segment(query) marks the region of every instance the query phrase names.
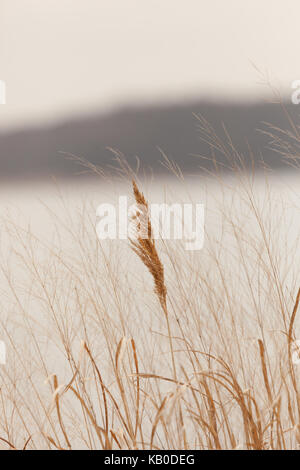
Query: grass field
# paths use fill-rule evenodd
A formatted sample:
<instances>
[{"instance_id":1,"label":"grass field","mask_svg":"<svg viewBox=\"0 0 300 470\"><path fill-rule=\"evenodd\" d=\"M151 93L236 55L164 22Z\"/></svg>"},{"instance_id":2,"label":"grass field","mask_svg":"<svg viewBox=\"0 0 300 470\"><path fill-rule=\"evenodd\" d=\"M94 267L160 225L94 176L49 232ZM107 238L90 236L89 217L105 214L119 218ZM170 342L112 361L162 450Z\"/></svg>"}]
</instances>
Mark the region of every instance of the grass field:
<instances>
[{"instance_id":1,"label":"grass field","mask_svg":"<svg viewBox=\"0 0 300 470\"><path fill-rule=\"evenodd\" d=\"M101 179L90 188L56 189L35 189L41 201L36 203L21 190L18 197L11 190L11 207L5 213L2 197L0 332L7 349L6 365L0 365L0 448L38 449L297 449L300 442L300 409L298 352L295 341L300 338L298 312L300 279L299 272L299 175L297 169L278 176L266 170L257 174L245 170L240 159L235 161L232 173L183 178L176 168L168 179L141 179L127 169L127 175L109 180ZM201 251L186 251L182 240L153 240L151 223L147 222L149 239L99 241L96 232L96 206L103 201L115 201L120 194L130 195L131 199L146 206L153 201L203 203L205 207L205 242Z\"/></svg>"}]
</instances>

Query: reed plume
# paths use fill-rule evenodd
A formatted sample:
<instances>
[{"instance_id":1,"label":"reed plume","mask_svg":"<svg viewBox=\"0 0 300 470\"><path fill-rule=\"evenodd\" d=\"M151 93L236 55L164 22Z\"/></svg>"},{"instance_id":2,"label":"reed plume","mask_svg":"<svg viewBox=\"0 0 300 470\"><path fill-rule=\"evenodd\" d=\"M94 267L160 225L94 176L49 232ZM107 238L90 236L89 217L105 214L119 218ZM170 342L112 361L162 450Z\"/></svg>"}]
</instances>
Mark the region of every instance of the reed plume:
<instances>
[{"instance_id":1,"label":"reed plume","mask_svg":"<svg viewBox=\"0 0 300 470\"><path fill-rule=\"evenodd\" d=\"M166 300L167 290L165 285L164 272L164 268L157 251L153 237L151 222L148 213L148 204L143 194L139 190L134 180L132 182L134 195L136 202L143 212L137 222L137 234L140 229L142 224L146 221L147 227L147 238L143 238L139 235L136 240L131 238L130 241L132 249L136 253L152 275L154 282L154 290L159 300L165 314L167 315L167 307Z\"/></svg>"},{"instance_id":2,"label":"reed plume","mask_svg":"<svg viewBox=\"0 0 300 470\"><path fill-rule=\"evenodd\" d=\"M167 306L167 289L165 284L164 267L158 254L153 236L153 232L151 222L149 215L149 208L148 203L143 194L139 189L134 179L132 180L133 194L140 211L140 214L134 217L136 224L136 239L130 238L131 249L137 254L152 276L154 281L154 291L158 298L166 319L172 359L174 377L177 381L177 378L174 355L169 317ZM145 238L140 235L142 231L146 236Z\"/></svg>"}]
</instances>

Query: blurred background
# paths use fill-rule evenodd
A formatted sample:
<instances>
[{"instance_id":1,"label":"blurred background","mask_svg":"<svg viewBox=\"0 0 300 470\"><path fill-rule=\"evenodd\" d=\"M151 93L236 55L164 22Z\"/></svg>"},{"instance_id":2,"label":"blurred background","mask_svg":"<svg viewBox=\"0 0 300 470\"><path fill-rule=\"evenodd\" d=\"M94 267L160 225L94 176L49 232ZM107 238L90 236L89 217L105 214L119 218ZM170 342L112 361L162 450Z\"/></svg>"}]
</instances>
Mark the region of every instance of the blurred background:
<instances>
[{"instance_id":1,"label":"blurred background","mask_svg":"<svg viewBox=\"0 0 300 470\"><path fill-rule=\"evenodd\" d=\"M189 173L199 172L200 163L195 155L209 154L209 149L199 136L195 114L204 115L220 133L223 121L240 152L246 152L248 143L256 156L262 152L267 163L277 168L281 166L280 158L269 150L266 136L256 131L265 120L285 129L286 118L280 105L274 103L274 89L279 92L293 118L297 120L300 107L291 103L292 82L300 78L298 51L300 7L299 0L253 0L247 3L236 0L150 0L0 0L0 79L6 82L6 105L0 105L0 176L3 181L21 180L28 181L46 179L50 177L77 178L78 167L65 156L63 151L106 167L112 162L112 148L123 153L131 163L137 155L144 166L163 172L160 149Z\"/></svg>"}]
</instances>

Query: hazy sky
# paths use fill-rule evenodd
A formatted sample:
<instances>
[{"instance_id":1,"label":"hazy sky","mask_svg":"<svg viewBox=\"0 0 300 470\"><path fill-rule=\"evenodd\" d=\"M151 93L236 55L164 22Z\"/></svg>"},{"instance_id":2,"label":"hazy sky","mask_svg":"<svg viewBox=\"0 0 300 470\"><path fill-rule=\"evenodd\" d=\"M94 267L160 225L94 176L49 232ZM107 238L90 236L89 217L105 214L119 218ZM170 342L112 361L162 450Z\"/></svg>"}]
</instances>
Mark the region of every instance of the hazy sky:
<instances>
[{"instance_id":1,"label":"hazy sky","mask_svg":"<svg viewBox=\"0 0 300 470\"><path fill-rule=\"evenodd\" d=\"M288 92L292 80L300 79L299 54L300 0L145 0L0 0L0 79L5 80L7 85L7 104L0 107L0 127L17 126L53 119L58 119L84 112L103 111L108 107L136 101L149 101L163 99L185 99L191 97L208 96L214 99L248 96L253 97L263 93L265 89L257 83L260 78L252 63L269 75L273 82L280 84L283 90Z\"/></svg>"}]
</instances>

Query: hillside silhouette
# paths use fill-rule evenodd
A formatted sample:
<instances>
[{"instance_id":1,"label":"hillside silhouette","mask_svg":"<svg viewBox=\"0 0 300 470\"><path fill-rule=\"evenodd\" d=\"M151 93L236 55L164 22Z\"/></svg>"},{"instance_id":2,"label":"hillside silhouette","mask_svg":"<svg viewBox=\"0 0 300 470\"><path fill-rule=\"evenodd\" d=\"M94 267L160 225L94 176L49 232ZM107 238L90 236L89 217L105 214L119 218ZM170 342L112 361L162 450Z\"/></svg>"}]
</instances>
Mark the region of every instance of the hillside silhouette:
<instances>
[{"instance_id":1,"label":"hillside silhouette","mask_svg":"<svg viewBox=\"0 0 300 470\"><path fill-rule=\"evenodd\" d=\"M0 137L0 174L2 179L34 179L52 176L66 178L74 178L80 170L77 163L68 159L64 153L73 154L92 163L105 167L113 163L112 148L123 153L129 163L134 163L137 155L143 167L152 168L154 172L160 173L166 171L161 164L161 156L159 148L172 160L179 164L183 171L189 173L201 172L201 166L209 169L211 162L200 159L194 155L210 156L212 150L201 138L195 114L199 114L209 121L220 137L224 138L223 122L235 146L250 163L249 152L250 147L256 160L260 159L262 153L265 163L275 169L281 168L284 164L280 156L268 148L269 138L257 130L264 127L263 122L269 122L278 127L286 129L289 125L283 109L277 104L266 103L246 104L217 104L201 102L148 107L128 107L109 113L74 119L49 126L24 129L18 132L2 133ZM296 123L298 118L298 106L289 104L285 107ZM224 157L218 151L215 156L220 162L224 161Z\"/></svg>"}]
</instances>

